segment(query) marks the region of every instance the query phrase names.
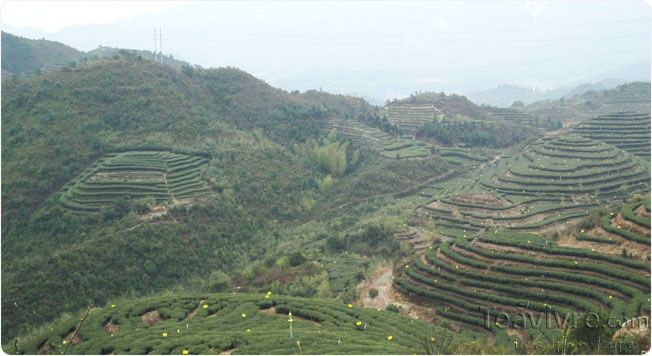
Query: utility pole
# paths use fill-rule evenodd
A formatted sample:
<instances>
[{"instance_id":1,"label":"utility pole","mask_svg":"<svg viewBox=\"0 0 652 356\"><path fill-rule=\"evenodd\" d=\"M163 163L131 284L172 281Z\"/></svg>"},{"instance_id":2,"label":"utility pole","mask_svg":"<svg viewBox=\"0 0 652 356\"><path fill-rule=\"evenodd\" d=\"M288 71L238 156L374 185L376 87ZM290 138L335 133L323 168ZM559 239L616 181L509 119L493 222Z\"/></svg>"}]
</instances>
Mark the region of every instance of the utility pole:
<instances>
[{"instance_id":1,"label":"utility pole","mask_svg":"<svg viewBox=\"0 0 652 356\"><path fill-rule=\"evenodd\" d=\"M162 38L161 27L159 27L159 32L160 48L160 62L163 63L163 59L162 44Z\"/></svg>"},{"instance_id":2,"label":"utility pole","mask_svg":"<svg viewBox=\"0 0 652 356\"><path fill-rule=\"evenodd\" d=\"M154 53L154 59L156 63L157 61L157 43L156 30L156 26L154 29L154 50L153 55Z\"/></svg>"}]
</instances>

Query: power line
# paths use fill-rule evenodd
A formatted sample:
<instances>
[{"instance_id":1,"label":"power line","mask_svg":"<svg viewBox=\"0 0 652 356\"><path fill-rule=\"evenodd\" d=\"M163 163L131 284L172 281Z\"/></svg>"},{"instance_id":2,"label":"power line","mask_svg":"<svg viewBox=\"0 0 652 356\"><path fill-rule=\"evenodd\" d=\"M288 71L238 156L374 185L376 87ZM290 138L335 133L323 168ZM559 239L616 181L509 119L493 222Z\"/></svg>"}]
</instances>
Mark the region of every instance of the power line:
<instances>
[{"instance_id":1,"label":"power line","mask_svg":"<svg viewBox=\"0 0 652 356\"><path fill-rule=\"evenodd\" d=\"M403 45L403 42L394 42L385 40L379 41L321 41L312 39L302 40L240 40L218 39L211 38L205 39L198 39L194 38L190 39L182 37L167 37L167 41L199 42L203 43L208 42L230 44L237 44L248 45L252 44L277 45L341 45L374 46ZM561 37L557 38L521 39L487 40L432 40L415 41L410 43L420 43L428 45L449 44L453 45L476 44L485 44L522 43L554 42L569 41L594 40L651 37L650 33L641 33L637 34L626 34L610 36ZM120 39L116 41L108 41L111 43L144 42L152 39L131 38L133 39ZM81 46L92 45L95 43L78 43L72 42L68 45Z\"/></svg>"}]
</instances>

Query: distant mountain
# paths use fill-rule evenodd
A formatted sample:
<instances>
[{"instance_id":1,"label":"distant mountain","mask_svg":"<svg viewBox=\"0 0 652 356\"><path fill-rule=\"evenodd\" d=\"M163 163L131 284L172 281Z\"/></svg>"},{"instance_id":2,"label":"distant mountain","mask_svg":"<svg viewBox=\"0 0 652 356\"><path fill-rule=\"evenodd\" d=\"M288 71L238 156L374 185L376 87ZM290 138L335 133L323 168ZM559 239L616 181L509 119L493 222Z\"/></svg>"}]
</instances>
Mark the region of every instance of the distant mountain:
<instances>
[{"instance_id":1,"label":"distant mountain","mask_svg":"<svg viewBox=\"0 0 652 356\"><path fill-rule=\"evenodd\" d=\"M514 85L501 85L491 89L474 91L466 96L477 104L484 104L505 107L509 106L515 101L521 101L525 104L529 104L537 101L548 100L556 100L564 97L567 99L577 95L581 95L590 91L595 91L615 88L616 86L631 82L649 82L651 77L651 65L650 61L638 61L598 72L594 74L570 81L568 84L552 89L544 90L539 88Z\"/></svg>"},{"instance_id":2,"label":"distant mountain","mask_svg":"<svg viewBox=\"0 0 652 356\"><path fill-rule=\"evenodd\" d=\"M605 79L595 82L584 83L576 86L567 86L549 90L543 90L521 86L511 85L502 85L492 89L474 92L467 95L474 103L485 104L502 107L506 107L510 106L516 101L520 101L527 104L543 100L555 100L564 97L569 98L576 95L581 95L589 91L598 90L610 89L626 82L626 79Z\"/></svg>"},{"instance_id":3,"label":"distant mountain","mask_svg":"<svg viewBox=\"0 0 652 356\"><path fill-rule=\"evenodd\" d=\"M17 36L24 37L30 39L45 39L47 38L51 40L52 33L43 30L27 27L16 27L9 25L5 23L2 23L2 32L7 32L13 34Z\"/></svg>"},{"instance_id":4,"label":"distant mountain","mask_svg":"<svg viewBox=\"0 0 652 356\"><path fill-rule=\"evenodd\" d=\"M2 71L6 73L32 73L38 70L60 67L79 60L84 57L85 53L61 43L47 40L33 40L16 36L2 31L1 37L2 45Z\"/></svg>"},{"instance_id":5,"label":"distant mountain","mask_svg":"<svg viewBox=\"0 0 652 356\"><path fill-rule=\"evenodd\" d=\"M528 114L535 117L546 118L551 117L563 122L573 123L583 121L601 115L619 112L627 111L639 113L650 113L650 82L632 82L623 84L611 89L592 90L586 91L579 95L570 95L557 99L550 99L539 101L529 104L521 109Z\"/></svg>"}]
</instances>

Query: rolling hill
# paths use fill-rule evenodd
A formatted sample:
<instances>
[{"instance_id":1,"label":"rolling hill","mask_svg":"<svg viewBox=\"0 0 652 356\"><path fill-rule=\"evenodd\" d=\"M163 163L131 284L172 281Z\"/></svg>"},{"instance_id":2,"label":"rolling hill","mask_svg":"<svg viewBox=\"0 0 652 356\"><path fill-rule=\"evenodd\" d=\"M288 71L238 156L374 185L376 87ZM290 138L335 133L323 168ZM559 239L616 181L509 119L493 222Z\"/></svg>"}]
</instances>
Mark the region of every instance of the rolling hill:
<instances>
[{"instance_id":1,"label":"rolling hill","mask_svg":"<svg viewBox=\"0 0 652 356\"><path fill-rule=\"evenodd\" d=\"M138 295L181 286L196 291L205 290L211 273L221 271L236 277L254 262L288 256L299 248L295 239L301 238L307 246L360 229L355 225L375 215L386 203L360 208L357 204L385 199L452 170L451 166L437 154L418 160L379 159L375 152L344 145L345 172L330 179L327 162L319 163L312 152L321 151L335 158L326 148L331 142L321 140L320 128L325 119L348 119L371 115L372 107L359 99L317 92L291 93L276 89L236 68L204 69L187 66L179 68L158 64L126 51L111 57L66 67L18 80L3 81L2 89L3 319L3 338L24 332L20 315L13 302L35 312L35 323L53 319L62 312L78 310L91 300L98 304L119 295ZM387 253L360 245L360 252L371 255Z\"/></svg>"},{"instance_id":2,"label":"rolling hill","mask_svg":"<svg viewBox=\"0 0 652 356\"><path fill-rule=\"evenodd\" d=\"M509 108L477 106L464 96L424 93L376 107L362 99L313 90L285 92L239 69L157 64L144 54L103 47L97 57L2 81L2 342L6 353L145 354L408 354L459 353L463 354L526 353L536 346L543 353L561 353L555 340L571 340L563 351L568 354L598 352L581 328L542 327L518 312L552 321L560 315L594 312L622 321L650 314L650 155L649 83L635 83L566 100ZM611 327L600 335L614 341L636 341L632 354L649 345L649 332L632 340L624 328ZM15 49L14 58L42 58L55 44L33 43L39 50ZM369 299L383 307L362 308Z\"/></svg>"}]
</instances>

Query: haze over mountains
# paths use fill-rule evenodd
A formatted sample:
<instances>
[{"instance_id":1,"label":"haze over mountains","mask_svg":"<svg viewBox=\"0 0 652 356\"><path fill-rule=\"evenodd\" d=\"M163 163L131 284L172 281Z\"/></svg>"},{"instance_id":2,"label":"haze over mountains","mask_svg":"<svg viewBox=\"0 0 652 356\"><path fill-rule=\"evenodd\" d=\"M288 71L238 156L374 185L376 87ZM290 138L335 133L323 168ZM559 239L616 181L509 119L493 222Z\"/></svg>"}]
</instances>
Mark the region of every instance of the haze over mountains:
<instances>
[{"instance_id":1,"label":"haze over mountains","mask_svg":"<svg viewBox=\"0 0 652 356\"><path fill-rule=\"evenodd\" d=\"M554 3L462 3L454 7L441 3L273 3L194 2L181 4L159 14L146 14L109 24L69 26L51 34L36 30L3 25L3 30L26 37L56 40L86 52L101 46L153 50L153 27L163 27L163 51L183 60L206 67L237 66L275 86L288 90L304 90L322 88L327 91L364 97L375 103L419 91L457 92L467 95L493 89L503 85L513 85L541 91L612 79L618 82L649 80L650 50L649 8L643 3L629 3L619 7L612 3L589 4L585 3L562 4ZM503 104L506 98L480 97L486 104ZM519 100L530 101L549 97L523 97Z\"/></svg>"}]
</instances>

